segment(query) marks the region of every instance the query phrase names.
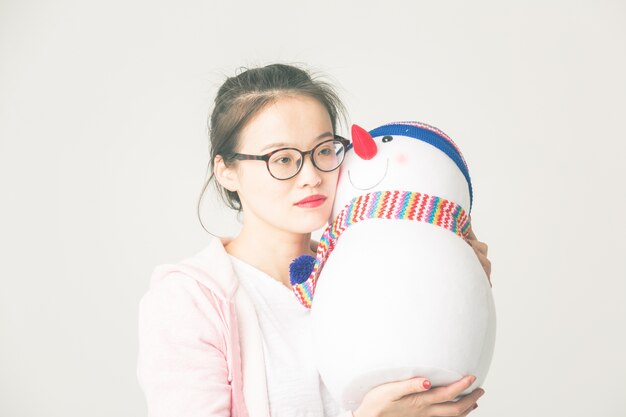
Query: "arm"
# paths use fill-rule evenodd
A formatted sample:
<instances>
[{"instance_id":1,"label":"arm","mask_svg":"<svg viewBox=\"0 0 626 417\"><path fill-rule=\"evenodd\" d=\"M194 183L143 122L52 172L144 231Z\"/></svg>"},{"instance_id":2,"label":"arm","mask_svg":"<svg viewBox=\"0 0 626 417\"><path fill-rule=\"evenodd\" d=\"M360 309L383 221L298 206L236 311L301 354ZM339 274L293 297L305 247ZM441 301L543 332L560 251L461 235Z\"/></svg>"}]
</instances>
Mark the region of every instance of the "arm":
<instances>
[{"instance_id":1,"label":"arm","mask_svg":"<svg viewBox=\"0 0 626 417\"><path fill-rule=\"evenodd\" d=\"M182 274L172 274L151 288L141 300L139 307L139 349L137 375L147 401L149 417L175 416L179 417L214 416L226 417L231 415L231 399L222 323L216 307L207 300L194 279Z\"/></svg>"}]
</instances>

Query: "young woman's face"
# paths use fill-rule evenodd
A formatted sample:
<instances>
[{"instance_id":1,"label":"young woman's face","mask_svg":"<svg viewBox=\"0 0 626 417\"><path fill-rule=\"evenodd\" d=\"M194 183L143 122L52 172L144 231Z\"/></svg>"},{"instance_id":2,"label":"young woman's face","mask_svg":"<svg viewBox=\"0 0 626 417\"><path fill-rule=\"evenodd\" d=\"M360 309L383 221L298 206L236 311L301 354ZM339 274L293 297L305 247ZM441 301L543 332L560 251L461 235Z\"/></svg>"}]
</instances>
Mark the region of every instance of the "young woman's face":
<instances>
[{"instance_id":1,"label":"young woman's face","mask_svg":"<svg viewBox=\"0 0 626 417\"><path fill-rule=\"evenodd\" d=\"M256 223L274 229L296 233L309 233L323 226L330 216L340 169L329 172L323 172L314 167L308 154L304 158L302 168L295 177L285 180L277 180L271 176L264 161L252 160L239 161L234 165L238 194L241 201L245 224ZM330 117L324 106L318 100L305 96L283 96L259 112L243 129L240 136L237 153L261 155L283 147L291 147L306 152L319 143L333 138L333 130ZM301 201L313 197L313 201Z\"/></svg>"}]
</instances>

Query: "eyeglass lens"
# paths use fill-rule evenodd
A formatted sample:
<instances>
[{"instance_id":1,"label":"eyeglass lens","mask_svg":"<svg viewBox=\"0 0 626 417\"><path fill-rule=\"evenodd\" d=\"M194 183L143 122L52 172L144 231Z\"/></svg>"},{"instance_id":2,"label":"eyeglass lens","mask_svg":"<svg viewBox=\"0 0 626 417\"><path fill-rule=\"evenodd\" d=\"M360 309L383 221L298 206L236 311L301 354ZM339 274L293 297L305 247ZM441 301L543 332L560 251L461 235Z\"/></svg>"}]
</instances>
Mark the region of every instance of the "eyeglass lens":
<instances>
[{"instance_id":1,"label":"eyeglass lens","mask_svg":"<svg viewBox=\"0 0 626 417\"><path fill-rule=\"evenodd\" d=\"M292 149L284 149L273 154L268 161L268 166L271 173L274 177L281 179L289 178L295 175L299 170L303 162L302 154L298 150ZM321 143L313 149L312 154L313 164L322 171L331 171L337 168L343 160L345 152L344 145L339 141L333 140Z\"/></svg>"}]
</instances>

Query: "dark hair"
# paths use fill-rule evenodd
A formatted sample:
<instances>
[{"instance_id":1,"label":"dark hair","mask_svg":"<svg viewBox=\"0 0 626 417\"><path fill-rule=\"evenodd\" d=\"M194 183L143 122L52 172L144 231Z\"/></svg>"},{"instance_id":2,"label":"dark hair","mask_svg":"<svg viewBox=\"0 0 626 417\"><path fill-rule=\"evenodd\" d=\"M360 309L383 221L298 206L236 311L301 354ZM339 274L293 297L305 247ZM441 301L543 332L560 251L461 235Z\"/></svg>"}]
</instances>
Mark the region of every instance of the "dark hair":
<instances>
[{"instance_id":1,"label":"dark hair","mask_svg":"<svg viewBox=\"0 0 626 417\"><path fill-rule=\"evenodd\" d=\"M228 155L234 153L238 143L240 133L250 119L267 105L284 96L307 96L318 100L327 110L332 123L333 133L336 133L337 121L341 120L345 124L345 108L331 85L319 79L306 70L292 65L273 64L262 67L249 69L242 68L243 72L227 79L218 90L213 110L209 120L210 157L208 169L211 174L203 186L197 206L198 216L202 225L200 214L200 203L209 183L214 179L213 169L215 156L220 155ZM215 186L220 196L227 206L239 212L241 211L241 203L237 193L227 190L215 180ZM224 163L230 162L224 157Z\"/></svg>"}]
</instances>

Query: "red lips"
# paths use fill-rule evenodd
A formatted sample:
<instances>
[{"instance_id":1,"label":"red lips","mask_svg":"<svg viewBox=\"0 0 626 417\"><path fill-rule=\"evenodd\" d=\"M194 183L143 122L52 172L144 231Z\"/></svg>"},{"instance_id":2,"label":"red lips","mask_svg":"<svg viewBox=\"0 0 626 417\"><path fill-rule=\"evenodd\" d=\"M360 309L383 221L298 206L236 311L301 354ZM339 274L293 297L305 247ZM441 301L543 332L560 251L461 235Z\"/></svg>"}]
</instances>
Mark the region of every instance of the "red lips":
<instances>
[{"instance_id":1,"label":"red lips","mask_svg":"<svg viewBox=\"0 0 626 417\"><path fill-rule=\"evenodd\" d=\"M327 198L326 196L322 195L313 195L305 198L301 200L294 204L295 205L300 207L304 207L311 208L317 207L323 204Z\"/></svg>"}]
</instances>

